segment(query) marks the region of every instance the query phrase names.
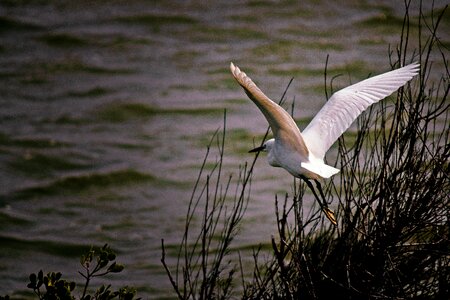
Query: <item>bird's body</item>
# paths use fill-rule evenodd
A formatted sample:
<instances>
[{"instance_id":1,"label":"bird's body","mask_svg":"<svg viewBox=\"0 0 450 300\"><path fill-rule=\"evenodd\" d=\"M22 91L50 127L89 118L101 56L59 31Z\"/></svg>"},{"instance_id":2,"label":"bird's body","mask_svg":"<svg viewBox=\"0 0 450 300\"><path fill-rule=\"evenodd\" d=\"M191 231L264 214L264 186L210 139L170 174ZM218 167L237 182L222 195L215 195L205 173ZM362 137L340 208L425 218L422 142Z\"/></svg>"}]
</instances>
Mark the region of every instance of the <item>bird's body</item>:
<instances>
[{"instance_id":1,"label":"bird's body","mask_svg":"<svg viewBox=\"0 0 450 300\"><path fill-rule=\"evenodd\" d=\"M340 170L324 163L325 154L331 146L359 115L372 104L390 95L412 78L418 73L419 65L413 64L367 79L336 92L322 108L305 129L301 133L292 117L284 109L266 96L247 75L231 62L230 68L234 77L243 88L249 97L261 111L267 120L272 130L274 138L267 141L261 146L251 151L268 151L268 161L271 166L284 168L293 176L304 179L310 187L309 179L315 180L319 187L318 178L328 178L336 174ZM333 222L334 216L329 216L330 210L326 211L326 203L321 203L322 209L327 213L327 217Z\"/></svg>"}]
</instances>

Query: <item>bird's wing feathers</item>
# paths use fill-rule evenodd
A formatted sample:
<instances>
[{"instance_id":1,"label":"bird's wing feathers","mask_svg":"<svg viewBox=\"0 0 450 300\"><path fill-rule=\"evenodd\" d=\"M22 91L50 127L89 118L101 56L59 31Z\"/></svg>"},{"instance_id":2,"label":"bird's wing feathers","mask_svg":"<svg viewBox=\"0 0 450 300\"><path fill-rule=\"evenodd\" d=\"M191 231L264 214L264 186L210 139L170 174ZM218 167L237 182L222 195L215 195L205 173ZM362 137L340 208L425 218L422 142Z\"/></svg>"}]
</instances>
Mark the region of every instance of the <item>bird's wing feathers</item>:
<instances>
[{"instance_id":1,"label":"bird's wing feathers","mask_svg":"<svg viewBox=\"0 0 450 300\"><path fill-rule=\"evenodd\" d=\"M323 158L325 154L330 147L361 113L371 105L388 96L414 77L418 73L419 65L415 63L377 76L375 76L345 88L333 94L327 103L322 108L302 133L304 139L308 148L316 157Z\"/></svg>"},{"instance_id":2,"label":"bird's wing feathers","mask_svg":"<svg viewBox=\"0 0 450 300\"><path fill-rule=\"evenodd\" d=\"M267 120L273 132L275 139L282 143L292 146L303 153L307 154L308 151L304 142L301 136L301 133L292 117L279 105L267 97L245 73L241 71L238 67L231 63L230 68L232 74L236 80L244 89L249 98L254 102L261 111Z\"/></svg>"}]
</instances>

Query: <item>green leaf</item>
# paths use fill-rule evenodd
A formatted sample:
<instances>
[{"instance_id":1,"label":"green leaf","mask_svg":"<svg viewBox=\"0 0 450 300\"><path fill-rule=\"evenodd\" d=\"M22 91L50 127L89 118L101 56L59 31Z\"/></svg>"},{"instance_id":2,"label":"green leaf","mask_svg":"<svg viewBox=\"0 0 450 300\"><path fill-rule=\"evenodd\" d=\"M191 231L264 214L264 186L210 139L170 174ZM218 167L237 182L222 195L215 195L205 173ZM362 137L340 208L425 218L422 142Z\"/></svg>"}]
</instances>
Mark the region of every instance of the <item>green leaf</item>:
<instances>
[{"instance_id":1,"label":"green leaf","mask_svg":"<svg viewBox=\"0 0 450 300\"><path fill-rule=\"evenodd\" d=\"M39 281L43 281L43 272L41 269L38 273L38 277Z\"/></svg>"},{"instance_id":2,"label":"green leaf","mask_svg":"<svg viewBox=\"0 0 450 300\"><path fill-rule=\"evenodd\" d=\"M62 276L62 273L59 272L55 274L55 280L59 280Z\"/></svg>"},{"instance_id":3,"label":"green leaf","mask_svg":"<svg viewBox=\"0 0 450 300\"><path fill-rule=\"evenodd\" d=\"M120 289L119 290L119 300L132 300L136 294L136 290L127 286L124 287Z\"/></svg>"},{"instance_id":4,"label":"green leaf","mask_svg":"<svg viewBox=\"0 0 450 300\"><path fill-rule=\"evenodd\" d=\"M46 275L43 279L43 282L46 287L50 286L49 285L49 279ZM51 282L50 283L51 285Z\"/></svg>"},{"instance_id":5,"label":"green leaf","mask_svg":"<svg viewBox=\"0 0 450 300\"><path fill-rule=\"evenodd\" d=\"M111 253L108 254L108 260L111 261L115 260L116 256L115 254L111 252Z\"/></svg>"},{"instance_id":6,"label":"green leaf","mask_svg":"<svg viewBox=\"0 0 450 300\"><path fill-rule=\"evenodd\" d=\"M31 273L33 274L30 274L29 279L31 284L36 285L37 277L35 273Z\"/></svg>"},{"instance_id":7,"label":"green leaf","mask_svg":"<svg viewBox=\"0 0 450 300\"><path fill-rule=\"evenodd\" d=\"M108 260L99 260L98 264L100 269L104 268L108 263Z\"/></svg>"},{"instance_id":8,"label":"green leaf","mask_svg":"<svg viewBox=\"0 0 450 300\"><path fill-rule=\"evenodd\" d=\"M59 289L63 289L65 286L65 281L56 281L54 285L55 285L55 287Z\"/></svg>"},{"instance_id":9,"label":"green leaf","mask_svg":"<svg viewBox=\"0 0 450 300\"><path fill-rule=\"evenodd\" d=\"M124 266L120 264L118 264L115 262L108 267L108 272L114 273L118 273L121 272L124 268Z\"/></svg>"}]
</instances>

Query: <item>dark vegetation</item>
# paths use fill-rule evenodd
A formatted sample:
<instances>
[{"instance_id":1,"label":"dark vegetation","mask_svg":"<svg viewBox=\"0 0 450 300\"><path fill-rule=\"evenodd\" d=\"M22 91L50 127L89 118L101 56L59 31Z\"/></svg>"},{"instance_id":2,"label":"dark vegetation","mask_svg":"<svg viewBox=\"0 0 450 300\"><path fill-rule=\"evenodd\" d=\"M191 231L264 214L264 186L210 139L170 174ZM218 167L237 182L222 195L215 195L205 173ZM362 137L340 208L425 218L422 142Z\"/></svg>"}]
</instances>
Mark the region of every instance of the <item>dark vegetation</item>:
<instances>
[{"instance_id":1,"label":"dark vegetation","mask_svg":"<svg viewBox=\"0 0 450 300\"><path fill-rule=\"evenodd\" d=\"M39 300L72 300L76 299L85 300L109 300L113 299L124 300L130 300L135 299L136 289L125 286L115 291L111 288L111 285L101 285L97 290L90 292L90 285L93 279L105 276L109 274L120 273L125 267L115 261L116 255L106 243L102 248L91 248L86 254L82 256L80 262L83 270L78 272L85 280L85 284L76 291L77 286L74 281L69 281L63 278L61 272L50 272L45 275L41 269L37 274L34 273L30 274L27 288L31 289ZM0 296L0 300L10 300L9 296ZM78 293L78 297L74 296Z\"/></svg>"},{"instance_id":2,"label":"dark vegetation","mask_svg":"<svg viewBox=\"0 0 450 300\"><path fill-rule=\"evenodd\" d=\"M339 139L336 164L342 171L326 184L325 192L329 202L338 202L337 214L339 223L337 227L323 221L317 206L310 211L303 211L302 199L305 189L301 182L295 182L294 194L280 201L276 198L276 214L279 236L272 240L272 261L260 261L259 250L255 249L253 278L245 277L240 257L232 264L233 252L230 247L250 197L250 185L254 163L242 165L237 180L222 175L222 168L226 130L212 138L191 198L186 220L186 227L179 250L175 269L171 270L166 262L164 240L162 244L162 261L178 299L225 299L238 296L244 299L327 299L331 298L364 299L448 299L450 292L450 201L449 162L450 156L449 125L449 70L446 55L448 51L438 38L438 28L446 10L415 18L414 23L418 28L411 29L407 4L400 41L389 54L390 64L394 68L416 61L421 64L421 71L417 78L398 91L396 98L387 99L372 107L358 119L356 140L346 144L345 135ZM213 169L207 173L205 169L211 147L216 144L219 153ZM444 69L435 68L435 60L440 59ZM329 83L325 72L326 91ZM242 281L237 289L239 275ZM411 36L411 32L417 32L417 36ZM201 214L201 220L193 220Z\"/></svg>"}]
</instances>

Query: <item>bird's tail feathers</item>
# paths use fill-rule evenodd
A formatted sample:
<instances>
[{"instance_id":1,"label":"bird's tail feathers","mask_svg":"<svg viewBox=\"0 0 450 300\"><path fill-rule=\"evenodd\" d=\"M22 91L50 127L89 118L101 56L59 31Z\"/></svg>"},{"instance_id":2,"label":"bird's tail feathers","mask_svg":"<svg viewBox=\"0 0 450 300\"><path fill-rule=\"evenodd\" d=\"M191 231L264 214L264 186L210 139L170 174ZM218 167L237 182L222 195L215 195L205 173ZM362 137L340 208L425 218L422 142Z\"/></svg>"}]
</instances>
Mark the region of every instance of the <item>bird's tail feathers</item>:
<instances>
[{"instance_id":1,"label":"bird's tail feathers","mask_svg":"<svg viewBox=\"0 0 450 300\"><path fill-rule=\"evenodd\" d=\"M301 163L301 167L324 178L328 178L338 173L340 170L325 164L325 163L320 164L308 162L307 163L303 162L305 163Z\"/></svg>"}]
</instances>

